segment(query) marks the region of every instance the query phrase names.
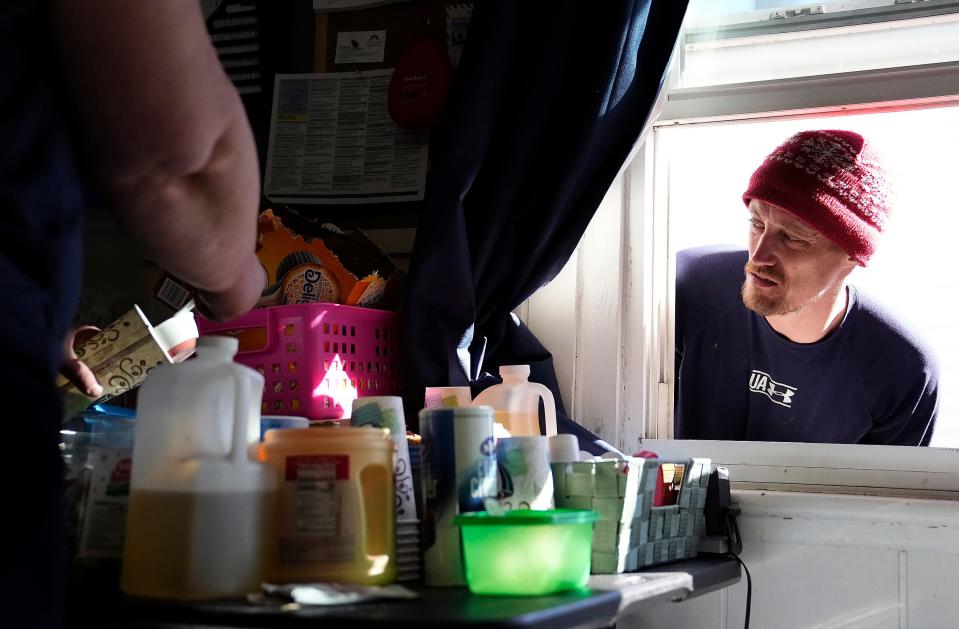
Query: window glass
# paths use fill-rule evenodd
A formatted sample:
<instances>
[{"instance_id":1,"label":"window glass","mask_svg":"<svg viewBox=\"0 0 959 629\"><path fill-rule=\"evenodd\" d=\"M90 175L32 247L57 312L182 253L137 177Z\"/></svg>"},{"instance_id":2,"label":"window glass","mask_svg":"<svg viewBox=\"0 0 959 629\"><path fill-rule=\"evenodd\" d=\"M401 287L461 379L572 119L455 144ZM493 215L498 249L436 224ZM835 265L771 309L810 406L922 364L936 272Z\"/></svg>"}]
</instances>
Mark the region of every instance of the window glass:
<instances>
[{"instance_id":1,"label":"window glass","mask_svg":"<svg viewBox=\"0 0 959 629\"><path fill-rule=\"evenodd\" d=\"M907 321L935 349L941 364L939 420L931 445L959 447L959 315L956 311L959 219L955 147L959 145L959 106L928 109L840 116L662 127L656 130L657 168L668 168L669 247L672 252L704 244L734 244L745 248L747 235L747 210L740 199L749 177L770 151L795 132L806 129L848 129L862 134L880 150L896 192L894 209L878 249L867 268L855 270L849 281Z\"/></svg>"}]
</instances>

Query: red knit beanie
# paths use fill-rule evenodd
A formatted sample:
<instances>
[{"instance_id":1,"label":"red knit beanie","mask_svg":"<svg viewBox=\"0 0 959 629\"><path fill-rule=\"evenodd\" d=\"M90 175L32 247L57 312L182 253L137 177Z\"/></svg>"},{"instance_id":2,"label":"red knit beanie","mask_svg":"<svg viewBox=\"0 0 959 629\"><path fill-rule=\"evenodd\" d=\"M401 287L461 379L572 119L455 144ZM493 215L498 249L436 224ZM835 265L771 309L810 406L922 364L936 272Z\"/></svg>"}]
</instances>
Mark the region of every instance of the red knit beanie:
<instances>
[{"instance_id":1,"label":"red knit beanie","mask_svg":"<svg viewBox=\"0 0 959 629\"><path fill-rule=\"evenodd\" d=\"M864 267L873 253L889 212L887 183L883 169L870 145L857 133L841 130L816 130L797 133L773 151L751 177L742 200L748 205L752 198L778 206L794 215L834 243Z\"/></svg>"}]
</instances>

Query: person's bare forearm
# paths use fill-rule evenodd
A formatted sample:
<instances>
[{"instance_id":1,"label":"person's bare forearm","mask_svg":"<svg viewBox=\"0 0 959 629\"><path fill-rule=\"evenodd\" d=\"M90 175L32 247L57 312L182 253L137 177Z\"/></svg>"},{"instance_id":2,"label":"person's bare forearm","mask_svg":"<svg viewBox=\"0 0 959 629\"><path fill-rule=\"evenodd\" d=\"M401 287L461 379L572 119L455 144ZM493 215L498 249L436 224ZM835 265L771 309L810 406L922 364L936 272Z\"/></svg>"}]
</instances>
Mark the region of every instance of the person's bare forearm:
<instances>
[{"instance_id":1,"label":"person's bare forearm","mask_svg":"<svg viewBox=\"0 0 959 629\"><path fill-rule=\"evenodd\" d=\"M236 129L227 129L207 162L195 173L170 177L159 174L114 181L111 193L118 215L131 233L143 243L149 256L165 269L203 291L220 292L231 289L241 273L259 273L259 264L254 256L256 216L259 198L258 169L253 148L236 148L235 143L253 143L244 120L239 120Z\"/></svg>"},{"instance_id":2,"label":"person's bare forearm","mask_svg":"<svg viewBox=\"0 0 959 629\"><path fill-rule=\"evenodd\" d=\"M165 0L156 3L127 0L60 0L55 15L64 69L85 151L117 216L142 243L149 258L200 289L200 296L213 315L226 319L251 307L262 288L263 275L254 255L259 178L255 147L240 99L222 70L204 27L196 0Z\"/></svg>"}]
</instances>

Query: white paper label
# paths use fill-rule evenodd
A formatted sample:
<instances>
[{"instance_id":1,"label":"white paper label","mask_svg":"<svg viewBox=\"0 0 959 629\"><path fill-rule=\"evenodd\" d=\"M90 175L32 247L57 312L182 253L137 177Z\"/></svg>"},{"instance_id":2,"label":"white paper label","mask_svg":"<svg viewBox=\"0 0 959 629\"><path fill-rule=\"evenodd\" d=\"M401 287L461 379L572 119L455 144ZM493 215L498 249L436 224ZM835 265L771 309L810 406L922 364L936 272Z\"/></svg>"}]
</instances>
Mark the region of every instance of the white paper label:
<instances>
[{"instance_id":1,"label":"white paper label","mask_svg":"<svg viewBox=\"0 0 959 629\"><path fill-rule=\"evenodd\" d=\"M337 36L337 43L334 64L377 63L382 63L384 59L386 30L374 30L372 31L361 31L339 32Z\"/></svg>"}]
</instances>

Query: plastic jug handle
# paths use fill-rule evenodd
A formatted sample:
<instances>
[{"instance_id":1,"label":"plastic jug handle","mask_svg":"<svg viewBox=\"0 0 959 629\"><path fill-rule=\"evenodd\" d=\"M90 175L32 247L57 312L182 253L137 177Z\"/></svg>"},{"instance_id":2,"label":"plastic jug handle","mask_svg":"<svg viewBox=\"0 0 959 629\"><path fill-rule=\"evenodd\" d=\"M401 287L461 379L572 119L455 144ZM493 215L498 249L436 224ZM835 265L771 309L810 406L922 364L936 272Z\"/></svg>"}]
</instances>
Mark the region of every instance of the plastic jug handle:
<instances>
[{"instance_id":1,"label":"plastic jug handle","mask_svg":"<svg viewBox=\"0 0 959 629\"><path fill-rule=\"evenodd\" d=\"M545 386L538 383L530 382L529 384L532 391L537 395L543 399L545 415L545 424L546 436L548 437L557 435L557 422L554 396L550 390Z\"/></svg>"},{"instance_id":2,"label":"plastic jug handle","mask_svg":"<svg viewBox=\"0 0 959 629\"><path fill-rule=\"evenodd\" d=\"M251 391L250 382L246 377L234 377L234 384L235 397L233 415L232 448L226 457L235 465L240 465L249 457L248 444L248 429L247 422L250 409L249 403Z\"/></svg>"},{"instance_id":3,"label":"plastic jug handle","mask_svg":"<svg viewBox=\"0 0 959 629\"><path fill-rule=\"evenodd\" d=\"M395 538L395 510L396 510L392 467L374 464L364 468L360 474L361 492L364 496L379 495L382 499L370 501L367 509L361 509L362 527L365 537L365 544L368 555L383 555L390 554L395 563L395 547L391 546L390 541ZM376 529L392 517L394 525L386 536L377 535Z\"/></svg>"}]
</instances>

